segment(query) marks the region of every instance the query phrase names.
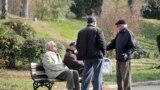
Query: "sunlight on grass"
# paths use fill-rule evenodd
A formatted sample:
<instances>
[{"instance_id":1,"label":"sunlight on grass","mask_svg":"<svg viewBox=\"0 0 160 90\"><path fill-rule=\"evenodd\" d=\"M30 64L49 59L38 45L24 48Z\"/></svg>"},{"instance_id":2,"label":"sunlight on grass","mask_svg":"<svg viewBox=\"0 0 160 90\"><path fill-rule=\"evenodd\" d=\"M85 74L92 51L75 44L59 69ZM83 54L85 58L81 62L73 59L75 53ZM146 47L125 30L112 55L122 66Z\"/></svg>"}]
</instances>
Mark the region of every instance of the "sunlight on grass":
<instances>
[{"instance_id":1,"label":"sunlight on grass","mask_svg":"<svg viewBox=\"0 0 160 90\"><path fill-rule=\"evenodd\" d=\"M53 26L56 30L56 31L60 32L60 34L64 37L69 39L76 40L77 35L78 31L85 27L85 21L81 21L73 19L67 19L63 21L52 21L50 22L51 26Z\"/></svg>"},{"instance_id":2,"label":"sunlight on grass","mask_svg":"<svg viewBox=\"0 0 160 90\"><path fill-rule=\"evenodd\" d=\"M160 65L160 60L143 59L138 59L140 60L132 60L132 82L146 81L153 80L160 80L160 69L154 68ZM117 62L113 61L112 60L113 66L113 74L111 75L105 75L104 77L104 81L105 81L111 84L115 84L116 82L116 70L115 63Z\"/></svg>"}]
</instances>

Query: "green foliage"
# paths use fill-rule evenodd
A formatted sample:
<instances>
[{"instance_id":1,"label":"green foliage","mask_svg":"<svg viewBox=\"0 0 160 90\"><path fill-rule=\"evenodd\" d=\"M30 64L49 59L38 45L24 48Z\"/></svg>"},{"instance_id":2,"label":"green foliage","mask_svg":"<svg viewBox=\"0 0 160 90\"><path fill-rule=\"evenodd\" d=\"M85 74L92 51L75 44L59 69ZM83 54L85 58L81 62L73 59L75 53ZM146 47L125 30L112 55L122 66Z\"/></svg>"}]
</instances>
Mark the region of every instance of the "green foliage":
<instances>
[{"instance_id":1,"label":"green foliage","mask_svg":"<svg viewBox=\"0 0 160 90\"><path fill-rule=\"evenodd\" d=\"M152 40L151 38L151 40L141 36L139 36L138 38L137 36L138 47L135 53L135 58L139 59L142 58L158 58L159 57L158 52L158 50L155 40Z\"/></svg>"},{"instance_id":2,"label":"green foliage","mask_svg":"<svg viewBox=\"0 0 160 90\"><path fill-rule=\"evenodd\" d=\"M23 59L24 57L24 61L26 57L27 61L26 60L27 63L36 62L40 62L38 61L42 60L42 54L43 54L45 50L44 46L45 42L44 40L26 40L23 44L21 50L21 55ZM25 61L23 62L25 63Z\"/></svg>"},{"instance_id":3,"label":"green foliage","mask_svg":"<svg viewBox=\"0 0 160 90\"><path fill-rule=\"evenodd\" d=\"M9 33L9 29L4 25L0 24L0 35L3 36L8 34Z\"/></svg>"},{"instance_id":4,"label":"green foliage","mask_svg":"<svg viewBox=\"0 0 160 90\"><path fill-rule=\"evenodd\" d=\"M149 58L150 57L150 53L146 51L142 48L138 47L135 52L134 55L134 59Z\"/></svg>"},{"instance_id":5,"label":"green foliage","mask_svg":"<svg viewBox=\"0 0 160 90\"><path fill-rule=\"evenodd\" d=\"M147 39L156 41L157 36L160 35L160 24L159 20L155 20L149 19L151 20L144 19L141 27L142 27L141 34Z\"/></svg>"},{"instance_id":6,"label":"green foliage","mask_svg":"<svg viewBox=\"0 0 160 90\"><path fill-rule=\"evenodd\" d=\"M31 26L24 22L17 20L13 20L15 21L9 21L3 24L7 26L12 30L16 32L16 34L17 34L21 36L25 39L29 39L34 38L35 34L35 32Z\"/></svg>"},{"instance_id":7,"label":"green foliage","mask_svg":"<svg viewBox=\"0 0 160 90\"><path fill-rule=\"evenodd\" d=\"M57 45L58 48L58 52L62 58L64 57L65 53L65 47L61 42L57 41L55 41Z\"/></svg>"},{"instance_id":8,"label":"green foliage","mask_svg":"<svg viewBox=\"0 0 160 90\"><path fill-rule=\"evenodd\" d=\"M2 51L2 57L3 63L1 63L3 67L4 65L2 64L5 64L6 67L11 69L14 68L15 68L16 60L20 54L20 44L18 40L18 37L16 35L13 37L5 36L1 36L0 39L0 48Z\"/></svg>"},{"instance_id":9,"label":"green foliage","mask_svg":"<svg viewBox=\"0 0 160 90\"><path fill-rule=\"evenodd\" d=\"M96 15L100 15L101 13L101 8L103 0L74 0L75 3L72 5L71 10L72 12L76 14L76 18L82 18L83 16L95 14Z\"/></svg>"},{"instance_id":10,"label":"green foliage","mask_svg":"<svg viewBox=\"0 0 160 90\"><path fill-rule=\"evenodd\" d=\"M44 54L45 52L46 51L44 46L45 46L46 41L44 40L37 40L31 39L33 40L26 40L23 44L21 50L21 57L23 58L23 62L24 66L26 64L28 64L32 62L41 62ZM64 46L61 42L56 41L58 48L58 54L59 52L62 57L64 56L65 49Z\"/></svg>"},{"instance_id":11,"label":"green foliage","mask_svg":"<svg viewBox=\"0 0 160 90\"><path fill-rule=\"evenodd\" d=\"M146 1L142 8L143 17L147 18L160 19L160 0L146 0Z\"/></svg>"},{"instance_id":12,"label":"green foliage","mask_svg":"<svg viewBox=\"0 0 160 90\"><path fill-rule=\"evenodd\" d=\"M160 53L160 35L158 36L157 37L157 45Z\"/></svg>"},{"instance_id":13,"label":"green foliage","mask_svg":"<svg viewBox=\"0 0 160 90\"><path fill-rule=\"evenodd\" d=\"M35 11L35 16L41 19L58 19L65 18L67 14L69 11L70 5L71 7L72 0L44 0L43 3L39 3L39 5L38 5L36 10Z\"/></svg>"},{"instance_id":14,"label":"green foliage","mask_svg":"<svg viewBox=\"0 0 160 90\"><path fill-rule=\"evenodd\" d=\"M0 36L0 68L4 67L4 68L6 67L11 69L16 68L16 69L21 67L21 69L28 69L29 67L29 63L32 62L41 62L43 55L45 52L45 47L44 47L46 42L45 40L37 39L37 41L34 37L33 39L35 32L28 24L21 21L8 21L2 24L0 22ZM61 42L54 40L55 41L56 41L58 47L58 51L63 58L65 52L65 48L63 44Z\"/></svg>"}]
</instances>

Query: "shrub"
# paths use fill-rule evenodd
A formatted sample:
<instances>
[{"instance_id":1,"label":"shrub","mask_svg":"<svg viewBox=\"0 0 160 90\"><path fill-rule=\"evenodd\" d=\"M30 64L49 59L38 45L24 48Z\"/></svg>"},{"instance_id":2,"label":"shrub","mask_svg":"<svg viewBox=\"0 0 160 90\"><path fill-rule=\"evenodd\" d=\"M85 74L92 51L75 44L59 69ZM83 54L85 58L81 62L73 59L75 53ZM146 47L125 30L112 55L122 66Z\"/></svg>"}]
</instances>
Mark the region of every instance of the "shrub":
<instances>
[{"instance_id":1,"label":"shrub","mask_svg":"<svg viewBox=\"0 0 160 90\"><path fill-rule=\"evenodd\" d=\"M9 28L16 32L16 34L20 35L21 36L26 39L30 39L35 37L35 32L31 26L24 22L17 20L12 20L14 21L9 21L4 23L4 25L8 26Z\"/></svg>"},{"instance_id":2,"label":"shrub","mask_svg":"<svg viewBox=\"0 0 160 90\"><path fill-rule=\"evenodd\" d=\"M150 57L150 53L147 52L147 51L140 47L137 47L135 52L134 55L134 59L149 58Z\"/></svg>"},{"instance_id":3,"label":"shrub","mask_svg":"<svg viewBox=\"0 0 160 90\"><path fill-rule=\"evenodd\" d=\"M160 19L160 0L145 0L145 4L143 5L142 10L143 17L147 18Z\"/></svg>"},{"instance_id":4,"label":"shrub","mask_svg":"<svg viewBox=\"0 0 160 90\"><path fill-rule=\"evenodd\" d=\"M157 45L160 53L160 35L158 35L157 38Z\"/></svg>"},{"instance_id":5,"label":"shrub","mask_svg":"<svg viewBox=\"0 0 160 90\"><path fill-rule=\"evenodd\" d=\"M9 29L4 25L0 24L0 35L3 36L8 34L9 33Z\"/></svg>"},{"instance_id":6,"label":"shrub","mask_svg":"<svg viewBox=\"0 0 160 90\"><path fill-rule=\"evenodd\" d=\"M26 40L22 46L21 51L22 49L21 55L24 61L23 65L24 64L34 62L41 62L41 61L46 50L45 49L45 45L46 41L44 40L36 40L32 39L30 40ZM59 52L62 57L64 56L65 49L64 46L61 42L56 41L58 48L58 54Z\"/></svg>"},{"instance_id":7,"label":"shrub","mask_svg":"<svg viewBox=\"0 0 160 90\"><path fill-rule=\"evenodd\" d=\"M2 64L5 64L7 68L11 68L9 69L15 68L16 61L17 57L18 59L20 55L20 44L18 40L18 38L16 35L12 37L6 36L1 36L0 39L0 48L2 51L2 60L5 62Z\"/></svg>"},{"instance_id":8,"label":"shrub","mask_svg":"<svg viewBox=\"0 0 160 90\"><path fill-rule=\"evenodd\" d=\"M38 62L42 60L42 54L44 53L45 49L44 47L45 41L41 40L26 40L23 44L21 50L22 50L21 55L23 59L24 57L24 61L25 59L29 60L25 62L27 63L36 62L38 61Z\"/></svg>"}]
</instances>

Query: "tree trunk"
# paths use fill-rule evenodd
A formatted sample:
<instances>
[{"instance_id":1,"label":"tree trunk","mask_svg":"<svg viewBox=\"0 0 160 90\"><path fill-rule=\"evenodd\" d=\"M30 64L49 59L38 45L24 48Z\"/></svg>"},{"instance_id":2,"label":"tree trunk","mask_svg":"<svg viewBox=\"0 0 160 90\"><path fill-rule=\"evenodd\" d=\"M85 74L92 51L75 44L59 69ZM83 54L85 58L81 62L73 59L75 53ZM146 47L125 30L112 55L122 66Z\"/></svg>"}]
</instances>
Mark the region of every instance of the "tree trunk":
<instances>
[{"instance_id":1,"label":"tree trunk","mask_svg":"<svg viewBox=\"0 0 160 90\"><path fill-rule=\"evenodd\" d=\"M23 15L25 18L29 18L29 0L23 0Z\"/></svg>"},{"instance_id":2,"label":"tree trunk","mask_svg":"<svg viewBox=\"0 0 160 90\"><path fill-rule=\"evenodd\" d=\"M128 5L130 9L130 12L133 13L133 8L134 0L128 0Z\"/></svg>"},{"instance_id":3,"label":"tree trunk","mask_svg":"<svg viewBox=\"0 0 160 90\"><path fill-rule=\"evenodd\" d=\"M1 1L2 3L2 12L1 17L2 19L6 19L7 18L8 6L8 0L3 0Z\"/></svg>"}]
</instances>

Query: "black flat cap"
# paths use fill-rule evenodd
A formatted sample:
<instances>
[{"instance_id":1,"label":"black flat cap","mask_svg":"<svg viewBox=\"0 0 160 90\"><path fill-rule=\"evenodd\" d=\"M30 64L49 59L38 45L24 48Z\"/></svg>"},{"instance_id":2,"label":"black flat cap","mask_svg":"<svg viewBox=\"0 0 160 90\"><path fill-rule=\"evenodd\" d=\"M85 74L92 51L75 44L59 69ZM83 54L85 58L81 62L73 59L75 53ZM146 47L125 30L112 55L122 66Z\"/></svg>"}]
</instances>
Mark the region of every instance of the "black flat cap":
<instances>
[{"instance_id":1,"label":"black flat cap","mask_svg":"<svg viewBox=\"0 0 160 90\"><path fill-rule=\"evenodd\" d=\"M90 16L87 21L87 23L91 23L96 22L96 17L92 16Z\"/></svg>"},{"instance_id":2,"label":"black flat cap","mask_svg":"<svg viewBox=\"0 0 160 90\"><path fill-rule=\"evenodd\" d=\"M124 24L126 24L126 21L124 20L120 20L116 22L115 25Z\"/></svg>"}]
</instances>

